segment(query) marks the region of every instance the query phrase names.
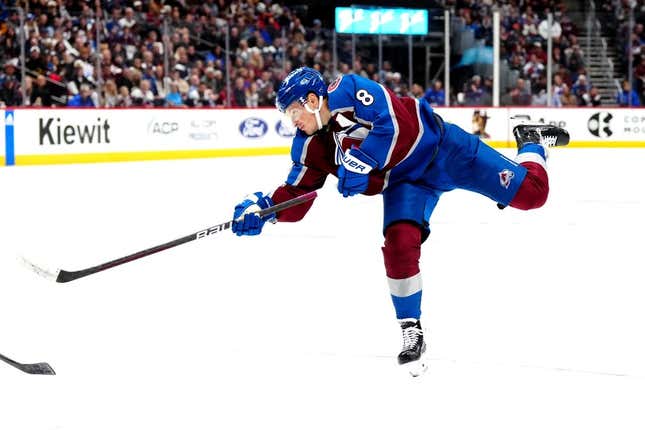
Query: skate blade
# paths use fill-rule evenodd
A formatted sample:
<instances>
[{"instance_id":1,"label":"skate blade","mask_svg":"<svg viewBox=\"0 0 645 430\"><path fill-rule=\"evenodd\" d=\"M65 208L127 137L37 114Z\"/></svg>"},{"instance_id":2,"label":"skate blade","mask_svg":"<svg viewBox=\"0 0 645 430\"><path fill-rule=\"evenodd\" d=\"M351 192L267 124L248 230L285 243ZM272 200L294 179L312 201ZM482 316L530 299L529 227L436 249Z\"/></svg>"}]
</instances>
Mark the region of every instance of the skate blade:
<instances>
[{"instance_id":1,"label":"skate blade","mask_svg":"<svg viewBox=\"0 0 645 430\"><path fill-rule=\"evenodd\" d=\"M423 355L420 359L412 362L401 365L401 368L415 378L423 375L428 369L428 365L426 357Z\"/></svg>"}]
</instances>

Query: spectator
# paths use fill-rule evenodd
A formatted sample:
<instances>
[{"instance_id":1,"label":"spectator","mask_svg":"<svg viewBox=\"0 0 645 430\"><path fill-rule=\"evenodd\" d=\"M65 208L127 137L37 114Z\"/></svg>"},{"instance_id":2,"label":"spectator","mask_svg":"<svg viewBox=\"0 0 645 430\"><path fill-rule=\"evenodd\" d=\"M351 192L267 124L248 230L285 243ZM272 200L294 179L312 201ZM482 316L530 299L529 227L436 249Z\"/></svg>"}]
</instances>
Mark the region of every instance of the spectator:
<instances>
[{"instance_id":1,"label":"spectator","mask_svg":"<svg viewBox=\"0 0 645 430\"><path fill-rule=\"evenodd\" d=\"M108 107L109 108L113 107L117 107L119 101L117 89L114 79L110 79L105 82L104 90L105 90L103 98L104 107Z\"/></svg>"},{"instance_id":2,"label":"spectator","mask_svg":"<svg viewBox=\"0 0 645 430\"><path fill-rule=\"evenodd\" d=\"M84 63L81 59L74 61L73 66L73 74L70 78L67 85L69 92L74 95L78 94L82 85L93 86L93 83L85 76Z\"/></svg>"},{"instance_id":3,"label":"spectator","mask_svg":"<svg viewBox=\"0 0 645 430\"><path fill-rule=\"evenodd\" d=\"M48 107L52 106L52 99L50 90L45 76L41 74L39 74L36 79L36 83L32 88L30 98L30 102L32 106L39 106Z\"/></svg>"},{"instance_id":4,"label":"spectator","mask_svg":"<svg viewBox=\"0 0 645 430\"><path fill-rule=\"evenodd\" d=\"M93 107L96 105L92 99L92 92L90 86L83 83L80 88L80 92L71 98L69 100L67 105L71 107Z\"/></svg>"},{"instance_id":5,"label":"spectator","mask_svg":"<svg viewBox=\"0 0 645 430\"><path fill-rule=\"evenodd\" d=\"M552 57L552 63L554 68L554 72L560 72L561 68L564 68L564 61L565 61L560 47L556 45L557 46L553 46Z\"/></svg>"},{"instance_id":6,"label":"spectator","mask_svg":"<svg viewBox=\"0 0 645 430\"><path fill-rule=\"evenodd\" d=\"M589 91L589 92L584 94L582 97L583 105L586 106L597 106L601 105L601 97L596 86L592 86Z\"/></svg>"},{"instance_id":7,"label":"spectator","mask_svg":"<svg viewBox=\"0 0 645 430\"><path fill-rule=\"evenodd\" d=\"M16 73L19 62L18 58L13 58L6 61L3 66L3 70L0 74L0 83L7 79L19 79Z\"/></svg>"},{"instance_id":8,"label":"spectator","mask_svg":"<svg viewBox=\"0 0 645 430\"><path fill-rule=\"evenodd\" d=\"M4 34L0 34L0 57L5 58L18 57L20 54L18 39L16 32L16 30L13 26L9 25L4 32ZM17 12L13 12L16 19L17 21Z\"/></svg>"},{"instance_id":9,"label":"spectator","mask_svg":"<svg viewBox=\"0 0 645 430\"><path fill-rule=\"evenodd\" d=\"M328 30L322 27L322 23L320 19L313 19L313 27L306 32L305 39L310 42L315 41L320 43L324 46L328 41L330 39L330 35Z\"/></svg>"},{"instance_id":10,"label":"spectator","mask_svg":"<svg viewBox=\"0 0 645 430\"><path fill-rule=\"evenodd\" d=\"M123 29L129 29L135 26L137 23L135 16L134 11L131 7L127 7L125 10L125 14L118 22L119 26Z\"/></svg>"},{"instance_id":11,"label":"spectator","mask_svg":"<svg viewBox=\"0 0 645 430\"><path fill-rule=\"evenodd\" d=\"M565 63L568 69L573 71L577 70L581 67L584 67L584 63L583 56L580 46L576 44L571 47L565 49Z\"/></svg>"},{"instance_id":12,"label":"spectator","mask_svg":"<svg viewBox=\"0 0 645 430\"><path fill-rule=\"evenodd\" d=\"M564 85L561 74L555 74L553 78L552 91L551 102L553 107L562 107L562 103L561 96L563 92Z\"/></svg>"},{"instance_id":13,"label":"spectator","mask_svg":"<svg viewBox=\"0 0 645 430\"><path fill-rule=\"evenodd\" d=\"M232 105L238 107L246 107L246 92L244 79L242 77L238 77L235 79L234 88L232 94L233 94Z\"/></svg>"},{"instance_id":14,"label":"spectator","mask_svg":"<svg viewBox=\"0 0 645 430\"><path fill-rule=\"evenodd\" d=\"M414 83L411 88L410 95L416 99L420 99L424 97L424 92L423 87L419 84L418 83Z\"/></svg>"},{"instance_id":15,"label":"spectator","mask_svg":"<svg viewBox=\"0 0 645 430\"><path fill-rule=\"evenodd\" d=\"M634 90L642 97L645 93L645 55L639 55L634 58ZM642 98L641 102L644 100Z\"/></svg>"},{"instance_id":16,"label":"spectator","mask_svg":"<svg viewBox=\"0 0 645 430\"><path fill-rule=\"evenodd\" d=\"M509 90L502 98L502 104L508 106L526 106L530 105L531 101L531 95L524 80L520 78L517 81L514 87Z\"/></svg>"},{"instance_id":17,"label":"spectator","mask_svg":"<svg viewBox=\"0 0 645 430\"><path fill-rule=\"evenodd\" d=\"M579 74L577 79L573 85L571 89L573 94L580 100L582 99L583 95L589 91L590 86L587 80L586 75L582 74Z\"/></svg>"},{"instance_id":18,"label":"spectator","mask_svg":"<svg viewBox=\"0 0 645 430\"><path fill-rule=\"evenodd\" d=\"M127 87L129 93L131 89L132 89L134 85L133 80L134 75L133 70L129 67L126 66L122 69L120 74L116 75L116 83L119 88L123 87L123 86Z\"/></svg>"},{"instance_id":19,"label":"spectator","mask_svg":"<svg viewBox=\"0 0 645 430\"><path fill-rule=\"evenodd\" d=\"M443 84L442 81L437 79L433 83L432 87L428 89L424 95L425 100L432 106L445 106L445 92L443 88Z\"/></svg>"},{"instance_id":20,"label":"spectator","mask_svg":"<svg viewBox=\"0 0 645 430\"><path fill-rule=\"evenodd\" d=\"M379 73L379 82L383 82L386 80L388 73L393 73L392 66L391 62L387 60L383 60L382 67ZM346 74L350 72L348 71L346 72L341 70L341 74ZM350 42L350 46L351 48L351 44Z\"/></svg>"},{"instance_id":21,"label":"spectator","mask_svg":"<svg viewBox=\"0 0 645 430\"><path fill-rule=\"evenodd\" d=\"M131 102L133 107L140 107L145 106L145 102L144 95L140 88L138 87L133 87L130 93Z\"/></svg>"},{"instance_id":22,"label":"spectator","mask_svg":"<svg viewBox=\"0 0 645 430\"><path fill-rule=\"evenodd\" d=\"M19 85L15 77L7 78L2 80L2 84L0 90L0 106L4 107L7 106L18 106L22 104L22 96L19 90Z\"/></svg>"},{"instance_id":23,"label":"spectator","mask_svg":"<svg viewBox=\"0 0 645 430\"><path fill-rule=\"evenodd\" d=\"M540 89L538 92L532 95L531 104L533 106L546 106L548 98L545 89Z\"/></svg>"},{"instance_id":24,"label":"spectator","mask_svg":"<svg viewBox=\"0 0 645 430\"><path fill-rule=\"evenodd\" d=\"M155 99L155 97L151 89L151 85L150 81L146 79L142 79L139 84L139 88L142 94L143 104L147 106L153 106Z\"/></svg>"},{"instance_id":25,"label":"spectator","mask_svg":"<svg viewBox=\"0 0 645 430\"><path fill-rule=\"evenodd\" d=\"M203 83L200 83L198 93L199 91L199 101L198 99L199 106L211 107L216 105L219 97L218 94L215 93Z\"/></svg>"},{"instance_id":26,"label":"spectator","mask_svg":"<svg viewBox=\"0 0 645 430\"><path fill-rule=\"evenodd\" d=\"M563 83L563 87L562 94L560 97L562 107L570 107L577 106L578 102L576 97L571 91L569 86Z\"/></svg>"},{"instance_id":27,"label":"spectator","mask_svg":"<svg viewBox=\"0 0 645 430\"><path fill-rule=\"evenodd\" d=\"M30 48L29 53L29 57L26 61L26 68L31 71L38 74L42 74L46 73L47 69L47 64L41 53L39 46L35 45Z\"/></svg>"},{"instance_id":28,"label":"spectator","mask_svg":"<svg viewBox=\"0 0 645 430\"><path fill-rule=\"evenodd\" d=\"M538 26L538 21L534 17L534 16L531 12L527 12L524 17L522 28L522 35L525 36L527 40L531 41L536 39L539 37Z\"/></svg>"},{"instance_id":29,"label":"spectator","mask_svg":"<svg viewBox=\"0 0 645 430\"><path fill-rule=\"evenodd\" d=\"M118 107L128 107L132 106L132 100L130 96L130 91L128 87L126 86L120 86L119 89L118 103Z\"/></svg>"},{"instance_id":30,"label":"spectator","mask_svg":"<svg viewBox=\"0 0 645 430\"><path fill-rule=\"evenodd\" d=\"M392 75L391 85L390 87L395 94L400 97L403 96L407 95L406 92L405 88L403 88L402 77L400 73L395 71Z\"/></svg>"},{"instance_id":31,"label":"spectator","mask_svg":"<svg viewBox=\"0 0 645 430\"><path fill-rule=\"evenodd\" d=\"M166 96L166 101L170 107L175 107L184 106L184 105L179 89L177 82L170 82L170 90Z\"/></svg>"},{"instance_id":32,"label":"spectator","mask_svg":"<svg viewBox=\"0 0 645 430\"><path fill-rule=\"evenodd\" d=\"M201 78L201 83L204 83L207 87L219 92L218 84L218 80L215 75L216 71L212 66L206 68L204 75Z\"/></svg>"},{"instance_id":33,"label":"spectator","mask_svg":"<svg viewBox=\"0 0 645 430\"><path fill-rule=\"evenodd\" d=\"M470 81L465 91L464 98L465 96L465 106L483 106L484 91L480 75L474 75Z\"/></svg>"},{"instance_id":34,"label":"spectator","mask_svg":"<svg viewBox=\"0 0 645 430\"><path fill-rule=\"evenodd\" d=\"M629 80L625 79L622 83L622 91L618 93L616 101L617 104L622 107L631 106L640 106L640 101L638 95L635 91L631 89L631 84Z\"/></svg>"},{"instance_id":35,"label":"spectator","mask_svg":"<svg viewBox=\"0 0 645 430\"><path fill-rule=\"evenodd\" d=\"M248 107L257 108L259 104L259 97L258 90L256 82L252 82L248 87L245 92L245 105Z\"/></svg>"},{"instance_id":36,"label":"spectator","mask_svg":"<svg viewBox=\"0 0 645 430\"><path fill-rule=\"evenodd\" d=\"M544 64L539 61L536 54L530 54L528 63L527 61L522 70L525 76L533 81L539 79L540 76L545 73L545 68Z\"/></svg>"},{"instance_id":37,"label":"spectator","mask_svg":"<svg viewBox=\"0 0 645 430\"><path fill-rule=\"evenodd\" d=\"M187 94L187 100L185 100L188 106L199 106L200 93L199 92L200 78L196 73L190 76L188 81L189 83Z\"/></svg>"},{"instance_id":38,"label":"spectator","mask_svg":"<svg viewBox=\"0 0 645 430\"><path fill-rule=\"evenodd\" d=\"M273 85L267 85L260 87L259 92L258 106L275 106L275 100L276 94Z\"/></svg>"}]
</instances>

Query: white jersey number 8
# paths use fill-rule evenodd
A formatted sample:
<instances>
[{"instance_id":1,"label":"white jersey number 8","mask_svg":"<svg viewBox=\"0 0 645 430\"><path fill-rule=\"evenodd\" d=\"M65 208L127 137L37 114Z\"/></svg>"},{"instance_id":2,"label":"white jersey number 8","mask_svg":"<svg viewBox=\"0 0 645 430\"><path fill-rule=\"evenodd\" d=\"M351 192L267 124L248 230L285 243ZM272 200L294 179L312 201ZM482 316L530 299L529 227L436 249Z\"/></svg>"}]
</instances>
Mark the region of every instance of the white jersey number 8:
<instances>
[{"instance_id":1,"label":"white jersey number 8","mask_svg":"<svg viewBox=\"0 0 645 430\"><path fill-rule=\"evenodd\" d=\"M374 96L371 95L368 91L364 89L361 89L357 91L355 96L363 105L367 106L371 105L374 101Z\"/></svg>"}]
</instances>

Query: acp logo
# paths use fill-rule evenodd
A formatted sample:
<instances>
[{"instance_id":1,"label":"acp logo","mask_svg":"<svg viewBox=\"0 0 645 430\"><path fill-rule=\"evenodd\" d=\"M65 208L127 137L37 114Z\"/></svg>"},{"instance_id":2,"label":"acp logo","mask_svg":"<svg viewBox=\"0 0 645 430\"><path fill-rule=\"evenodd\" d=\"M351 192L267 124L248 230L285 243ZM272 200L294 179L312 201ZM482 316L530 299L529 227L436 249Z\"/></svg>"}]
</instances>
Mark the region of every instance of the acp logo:
<instances>
[{"instance_id":1,"label":"acp logo","mask_svg":"<svg viewBox=\"0 0 645 430\"><path fill-rule=\"evenodd\" d=\"M587 124L590 133L598 137L603 138L612 136L613 132L611 128L611 121L613 117L612 113L606 112L597 112L590 117Z\"/></svg>"},{"instance_id":2,"label":"acp logo","mask_svg":"<svg viewBox=\"0 0 645 430\"><path fill-rule=\"evenodd\" d=\"M296 132L296 128L291 125L288 123L282 120L278 120L275 126L275 130L276 132L279 136L287 138L295 136Z\"/></svg>"},{"instance_id":3,"label":"acp logo","mask_svg":"<svg viewBox=\"0 0 645 430\"><path fill-rule=\"evenodd\" d=\"M259 138L263 136L267 133L269 127L267 123L262 119L254 117L246 119L240 123L239 128L240 133L245 137L250 138Z\"/></svg>"},{"instance_id":4,"label":"acp logo","mask_svg":"<svg viewBox=\"0 0 645 430\"><path fill-rule=\"evenodd\" d=\"M147 128L149 134L162 134L166 135L174 133L179 130L179 125L177 121L172 121L158 120L155 118L150 121Z\"/></svg>"}]
</instances>

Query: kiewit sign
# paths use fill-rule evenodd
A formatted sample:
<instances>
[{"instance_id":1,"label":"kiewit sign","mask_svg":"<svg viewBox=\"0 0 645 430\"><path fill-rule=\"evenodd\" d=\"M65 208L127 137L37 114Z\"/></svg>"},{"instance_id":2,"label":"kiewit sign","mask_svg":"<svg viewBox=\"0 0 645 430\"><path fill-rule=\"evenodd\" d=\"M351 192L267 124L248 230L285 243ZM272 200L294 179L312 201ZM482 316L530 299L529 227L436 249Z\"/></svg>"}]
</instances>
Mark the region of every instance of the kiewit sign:
<instances>
[{"instance_id":1,"label":"kiewit sign","mask_svg":"<svg viewBox=\"0 0 645 430\"><path fill-rule=\"evenodd\" d=\"M218 156L288 154L292 135L281 122L285 118L276 109L258 109L254 110L238 109L71 109L18 109L13 112L14 123L12 148L15 155L15 164L39 164L81 162L213 157Z\"/></svg>"},{"instance_id":2,"label":"kiewit sign","mask_svg":"<svg viewBox=\"0 0 645 430\"><path fill-rule=\"evenodd\" d=\"M110 161L145 160L279 154L288 156L295 130L287 119L274 108L260 109L0 109L0 161L2 165L41 164ZM436 112L447 121L454 123L474 134L493 147L516 147L511 130L517 122L511 118L519 116L525 121L558 125L567 129L571 137L570 147L645 147L645 109L541 108L465 108L437 108Z\"/></svg>"},{"instance_id":3,"label":"kiewit sign","mask_svg":"<svg viewBox=\"0 0 645 430\"><path fill-rule=\"evenodd\" d=\"M108 119L97 117L95 122L89 124L85 123L81 124L75 121L64 120L60 116L54 117L45 116L38 119L39 141L40 146L48 144L53 145L93 144L110 143L110 125Z\"/></svg>"}]
</instances>

